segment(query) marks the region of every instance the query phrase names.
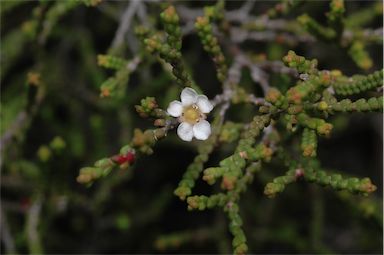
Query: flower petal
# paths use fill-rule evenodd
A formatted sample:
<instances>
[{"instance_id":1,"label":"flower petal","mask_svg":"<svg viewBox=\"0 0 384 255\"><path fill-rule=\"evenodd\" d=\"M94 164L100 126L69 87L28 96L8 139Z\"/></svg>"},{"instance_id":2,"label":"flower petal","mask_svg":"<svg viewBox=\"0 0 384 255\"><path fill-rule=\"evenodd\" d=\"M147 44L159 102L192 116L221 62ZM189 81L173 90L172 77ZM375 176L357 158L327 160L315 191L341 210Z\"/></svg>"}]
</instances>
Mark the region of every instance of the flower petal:
<instances>
[{"instance_id":1,"label":"flower petal","mask_svg":"<svg viewBox=\"0 0 384 255\"><path fill-rule=\"evenodd\" d=\"M191 141L193 137L193 126L191 124L184 122L183 122L178 126L177 131L177 133L180 138L185 141Z\"/></svg>"},{"instance_id":2,"label":"flower petal","mask_svg":"<svg viewBox=\"0 0 384 255\"><path fill-rule=\"evenodd\" d=\"M183 108L183 107L180 101L174 100L169 105L167 109L168 114L174 117L178 117L181 116Z\"/></svg>"},{"instance_id":3,"label":"flower petal","mask_svg":"<svg viewBox=\"0 0 384 255\"><path fill-rule=\"evenodd\" d=\"M193 135L194 135L196 139L201 140L205 140L209 137L211 133L211 129L210 124L209 122L205 120L201 120L201 121L194 125L193 128Z\"/></svg>"},{"instance_id":4,"label":"flower petal","mask_svg":"<svg viewBox=\"0 0 384 255\"><path fill-rule=\"evenodd\" d=\"M213 106L207 97L208 96L203 95L199 95L197 98L197 103L196 103L202 113L209 113L213 108Z\"/></svg>"},{"instance_id":5,"label":"flower petal","mask_svg":"<svg viewBox=\"0 0 384 255\"><path fill-rule=\"evenodd\" d=\"M196 91L191 88L188 87L184 89L183 90L181 93L181 101L183 106L188 106L193 104L196 103L197 99L197 95Z\"/></svg>"}]
</instances>

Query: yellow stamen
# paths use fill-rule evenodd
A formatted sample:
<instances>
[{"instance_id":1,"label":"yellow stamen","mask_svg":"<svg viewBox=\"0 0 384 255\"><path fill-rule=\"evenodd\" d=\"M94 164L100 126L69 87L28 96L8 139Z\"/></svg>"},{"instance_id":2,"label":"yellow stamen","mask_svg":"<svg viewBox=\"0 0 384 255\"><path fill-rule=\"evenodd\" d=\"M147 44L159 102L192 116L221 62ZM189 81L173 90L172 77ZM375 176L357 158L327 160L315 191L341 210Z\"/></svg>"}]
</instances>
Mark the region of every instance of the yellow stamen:
<instances>
[{"instance_id":1,"label":"yellow stamen","mask_svg":"<svg viewBox=\"0 0 384 255\"><path fill-rule=\"evenodd\" d=\"M182 121L184 121L188 123L193 124L197 123L200 119L201 117L201 113L199 109L196 105L191 105L193 106L189 106L183 109L182 117Z\"/></svg>"}]
</instances>

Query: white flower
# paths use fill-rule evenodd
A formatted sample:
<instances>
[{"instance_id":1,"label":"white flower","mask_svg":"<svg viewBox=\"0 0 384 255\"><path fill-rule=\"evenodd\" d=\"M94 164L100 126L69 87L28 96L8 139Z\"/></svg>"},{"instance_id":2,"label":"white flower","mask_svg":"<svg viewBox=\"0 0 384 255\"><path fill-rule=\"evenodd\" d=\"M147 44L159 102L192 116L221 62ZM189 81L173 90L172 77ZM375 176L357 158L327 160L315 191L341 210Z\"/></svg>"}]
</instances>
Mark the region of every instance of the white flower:
<instances>
[{"instance_id":1,"label":"white flower","mask_svg":"<svg viewBox=\"0 0 384 255\"><path fill-rule=\"evenodd\" d=\"M181 102L176 100L171 102L167 110L168 114L174 117L178 117L181 123L177 129L177 133L180 138L185 141L191 141L194 137L199 140L205 140L211 135L211 130L210 123L204 119L206 119L206 114L210 112L213 108L213 106L205 95L198 95L194 89L188 88L184 88L181 94Z\"/></svg>"}]
</instances>

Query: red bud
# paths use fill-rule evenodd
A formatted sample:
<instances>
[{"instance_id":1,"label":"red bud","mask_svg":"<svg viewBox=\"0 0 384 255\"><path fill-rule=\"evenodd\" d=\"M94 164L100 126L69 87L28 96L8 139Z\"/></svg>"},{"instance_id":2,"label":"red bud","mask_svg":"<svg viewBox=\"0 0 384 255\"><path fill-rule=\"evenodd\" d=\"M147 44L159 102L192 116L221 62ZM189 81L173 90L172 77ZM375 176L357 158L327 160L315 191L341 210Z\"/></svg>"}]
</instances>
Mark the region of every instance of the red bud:
<instances>
[{"instance_id":1,"label":"red bud","mask_svg":"<svg viewBox=\"0 0 384 255\"><path fill-rule=\"evenodd\" d=\"M299 168L300 169L296 169L295 171L295 175L296 179L300 178L304 176L304 174L303 170Z\"/></svg>"},{"instance_id":2,"label":"red bud","mask_svg":"<svg viewBox=\"0 0 384 255\"><path fill-rule=\"evenodd\" d=\"M125 164L123 163L127 163L132 164L135 160L135 154L132 152L128 152L127 154L123 155L118 155L114 157L113 156L113 160L119 164L120 165Z\"/></svg>"},{"instance_id":3,"label":"red bud","mask_svg":"<svg viewBox=\"0 0 384 255\"><path fill-rule=\"evenodd\" d=\"M31 202L29 198L27 197L22 197L20 201L20 205L22 210L24 211L28 210L31 204Z\"/></svg>"}]
</instances>

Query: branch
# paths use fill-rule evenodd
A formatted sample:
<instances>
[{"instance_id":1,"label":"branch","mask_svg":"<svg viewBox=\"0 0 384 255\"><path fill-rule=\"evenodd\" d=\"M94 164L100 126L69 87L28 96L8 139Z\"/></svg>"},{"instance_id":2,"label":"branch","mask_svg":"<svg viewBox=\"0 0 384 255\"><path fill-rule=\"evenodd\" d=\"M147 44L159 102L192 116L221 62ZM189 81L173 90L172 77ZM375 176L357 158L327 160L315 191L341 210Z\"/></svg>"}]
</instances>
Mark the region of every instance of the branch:
<instances>
[{"instance_id":1,"label":"branch","mask_svg":"<svg viewBox=\"0 0 384 255\"><path fill-rule=\"evenodd\" d=\"M15 246L14 240L12 236L9 228L7 219L5 213L1 207L0 221L1 233L1 239L4 244L6 253L11 254L16 254L17 252Z\"/></svg>"},{"instance_id":2,"label":"branch","mask_svg":"<svg viewBox=\"0 0 384 255\"><path fill-rule=\"evenodd\" d=\"M28 89L27 94L27 104L24 110L20 111L14 121L10 126L4 133L0 139L0 170L3 163L3 155L7 146L12 142L12 139L22 132L29 124L36 113L44 98L45 94L43 87L43 85L40 80L40 74L32 72L28 74L27 81Z\"/></svg>"},{"instance_id":3,"label":"branch","mask_svg":"<svg viewBox=\"0 0 384 255\"><path fill-rule=\"evenodd\" d=\"M38 229L39 224L42 205L42 198L38 197L33 203L31 206L28 210L27 214L26 231L28 243L28 247L31 254L42 254L42 246Z\"/></svg>"},{"instance_id":4,"label":"branch","mask_svg":"<svg viewBox=\"0 0 384 255\"><path fill-rule=\"evenodd\" d=\"M139 8L140 0L132 0L128 6L125 10L120 20L120 23L115 35L115 36L111 44L111 48L116 48L123 44L125 35L129 29L134 15L138 9Z\"/></svg>"}]
</instances>

